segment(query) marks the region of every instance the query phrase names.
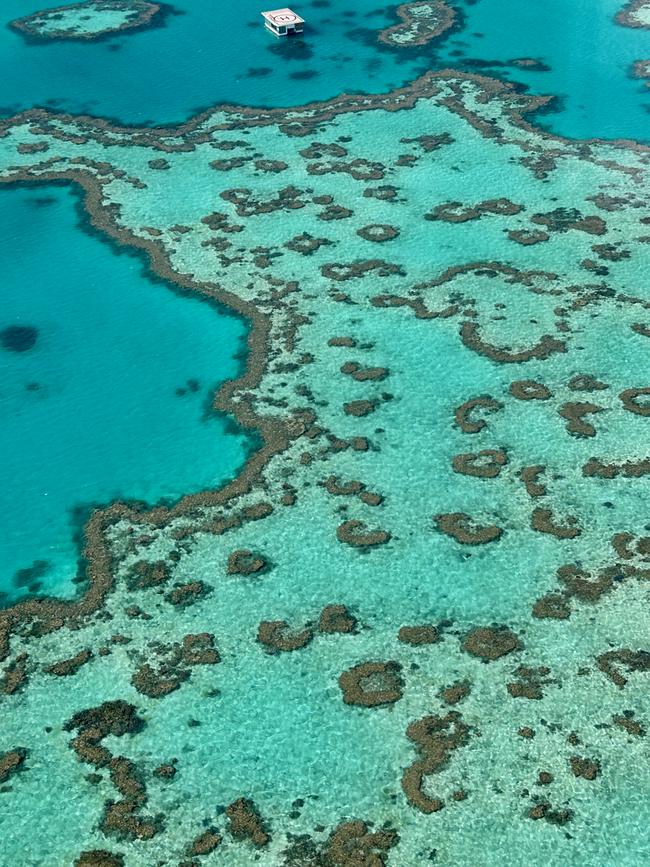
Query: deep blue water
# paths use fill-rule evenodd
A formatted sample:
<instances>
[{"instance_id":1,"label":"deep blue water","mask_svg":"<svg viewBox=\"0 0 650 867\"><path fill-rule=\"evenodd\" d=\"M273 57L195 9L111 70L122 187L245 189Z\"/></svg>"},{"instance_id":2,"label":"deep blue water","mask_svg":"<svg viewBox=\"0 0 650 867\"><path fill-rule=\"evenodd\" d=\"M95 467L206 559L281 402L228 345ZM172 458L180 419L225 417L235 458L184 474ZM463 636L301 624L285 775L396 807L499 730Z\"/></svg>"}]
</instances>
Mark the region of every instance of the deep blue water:
<instances>
[{"instance_id":1,"label":"deep blue water","mask_svg":"<svg viewBox=\"0 0 650 867\"><path fill-rule=\"evenodd\" d=\"M0 348L0 589L12 597L41 582L43 591L70 594L78 553L74 536L90 505L124 497L151 503L220 484L234 475L246 457L249 440L235 430L230 420L209 410L218 383L237 374L242 362L233 355L245 348L246 324L207 303L180 295L146 275L140 257L117 253L110 245L80 228L76 194L69 187L0 189L0 334L8 345Z\"/></svg>"},{"instance_id":2,"label":"deep blue water","mask_svg":"<svg viewBox=\"0 0 650 867\"><path fill-rule=\"evenodd\" d=\"M175 0L174 10L159 28L124 34L94 43L29 44L10 28L0 29L0 110L5 114L38 105L117 118L127 123L181 122L199 109L224 101L253 105L292 105L332 97L344 91L380 92L402 85L428 69L450 65L489 71L529 86L533 92L554 94L562 98L561 111L543 120L554 131L570 136L649 138L648 110L650 95L643 82L628 77L631 62L649 56L649 34L612 24L623 0L570 0L548 0L543 5L529 0L456 0L463 12L465 27L436 46L415 50L392 49L376 43L377 30L395 21L394 6L383 7L374 0L359 0L341 13L327 0L297 1L308 24L305 39L277 40L261 24L259 0L240 0L224 27L222 10L207 0ZM1 12L7 22L48 5L42 0L6 0ZM529 72L501 65L516 57L541 58L550 68L550 72Z\"/></svg>"}]
</instances>

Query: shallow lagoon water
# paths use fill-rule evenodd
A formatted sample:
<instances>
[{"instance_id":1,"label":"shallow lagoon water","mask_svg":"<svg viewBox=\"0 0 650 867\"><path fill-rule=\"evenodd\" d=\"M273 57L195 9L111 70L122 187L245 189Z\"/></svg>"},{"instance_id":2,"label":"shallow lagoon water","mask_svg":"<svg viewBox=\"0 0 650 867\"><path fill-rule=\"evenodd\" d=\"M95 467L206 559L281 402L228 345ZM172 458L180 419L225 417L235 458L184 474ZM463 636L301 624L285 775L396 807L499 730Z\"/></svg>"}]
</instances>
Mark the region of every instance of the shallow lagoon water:
<instances>
[{"instance_id":1,"label":"shallow lagoon water","mask_svg":"<svg viewBox=\"0 0 650 867\"><path fill-rule=\"evenodd\" d=\"M161 281L147 276L141 256L118 255L111 245L79 225L79 199L70 188L48 187L0 190L0 269L2 273L0 329L28 325L38 330L34 347L19 352L0 348L0 450L3 455L0 507L0 589L10 601L29 591L68 596L74 592L80 528L92 507L118 499L139 500L152 504L164 498L173 500L190 491L219 486L233 476L246 458L249 443L224 416L210 411L211 400L220 382L237 375L242 361L234 356L245 348L246 328L242 321L206 303L179 295Z\"/></svg>"}]
</instances>

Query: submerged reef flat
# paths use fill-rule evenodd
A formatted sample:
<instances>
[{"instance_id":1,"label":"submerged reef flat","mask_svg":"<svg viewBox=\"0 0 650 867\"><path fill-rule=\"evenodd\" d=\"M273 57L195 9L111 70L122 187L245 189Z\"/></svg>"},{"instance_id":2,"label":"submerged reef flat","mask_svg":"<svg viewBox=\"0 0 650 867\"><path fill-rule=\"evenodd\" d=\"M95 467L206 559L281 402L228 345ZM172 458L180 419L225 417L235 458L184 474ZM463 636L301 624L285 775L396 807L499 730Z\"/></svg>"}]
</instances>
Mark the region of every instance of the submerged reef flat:
<instances>
[{"instance_id":1,"label":"submerged reef flat","mask_svg":"<svg viewBox=\"0 0 650 867\"><path fill-rule=\"evenodd\" d=\"M260 433L264 444L231 485L151 510L118 503L93 513L85 528L87 587L77 600L32 599L1 612L2 792L7 808L0 817L6 856L15 864L354 865L636 865L650 857L643 829L650 819L645 737L650 717L650 629L646 612L650 541L643 501L648 470L650 287L649 151L630 142L568 141L538 131L524 117L542 103L492 79L445 71L383 96L354 95L286 111L217 107L176 128L121 128L104 121L35 110L12 117L0 126L0 182L35 184L66 182L82 187L90 220L117 243L146 252L159 275L244 314L252 323L247 373L222 387L217 404Z\"/></svg>"},{"instance_id":2,"label":"submerged reef flat","mask_svg":"<svg viewBox=\"0 0 650 867\"><path fill-rule=\"evenodd\" d=\"M617 23L628 27L637 28L650 29L650 4L649 0L630 0L617 14L615 19Z\"/></svg>"},{"instance_id":3,"label":"submerged reef flat","mask_svg":"<svg viewBox=\"0 0 650 867\"><path fill-rule=\"evenodd\" d=\"M641 79L650 79L650 60L645 59L636 61L635 61L632 67L632 76Z\"/></svg>"},{"instance_id":4,"label":"submerged reef flat","mask_svg":"<svg viewBox=\"0 0 650 867\"><path fill-rule=\"evenodd\" d=\"M111 34L144 27L153 23L161 11L161 6L146 0L85 0L82 2L43 10L10 22L11 27L29 38L39 40L92 40Z\"/></svg>"},{"instance_id":5,"label":"submerged reef flat","mask_svg":"<svg viewBox=\"0 0 650 867\"><path fill-rule=\"evenodd\" d=\"M423 45L440 37L455 25L458 15L457 11L444 0L431 0L431 2L417 2L405 3L397 7L396 14L403 22L380 31L378 38L380 42L396 47L405 47Z\"/></svg>"}]
</instances>

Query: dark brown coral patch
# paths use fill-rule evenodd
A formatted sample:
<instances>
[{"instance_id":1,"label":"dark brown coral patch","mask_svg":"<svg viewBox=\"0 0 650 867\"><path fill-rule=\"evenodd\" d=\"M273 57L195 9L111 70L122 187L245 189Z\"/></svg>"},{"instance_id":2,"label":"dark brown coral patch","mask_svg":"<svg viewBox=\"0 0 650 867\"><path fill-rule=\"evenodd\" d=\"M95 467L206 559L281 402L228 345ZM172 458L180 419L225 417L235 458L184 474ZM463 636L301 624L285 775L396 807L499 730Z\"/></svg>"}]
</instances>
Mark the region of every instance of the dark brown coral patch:
<instances>
[{"instance_id":1,"label":"dark brown coral patch","mask_svg":"<svg viewBox=\"0 0 650 867\"><path fill-rule=\"evenodd\" d=\"M440 634L438 629L434 625L428 624L423 625L409 626L403 626L399 629L398 636L398 641L414 646L421 646L436 643L440 640Z\"/></svg>"},{"instance_id":2,"label":"dark brown coral patch","mask_svg":"<svg viewBox=\"0 0 650 867\"><path fill-rule=\"evenodd\" d=\"M355 547L366 548L386 544L391 538L390 532L378 529L376 530L368 530L363 522L356 520L349 520L342 523L337 529L336 533L338 541Z\"/></svg>"},{"instance_id":3,"label":"dark brown coral patch","mask_svg":"<svg viewBox=\"0 0 650 867\"><path fill-rule=\"evenodd\" d=\"M199 579L198 580L175 586L164 598L173 605L183 607L193 604L208 595L212 592L212 588Z\"/></svg>"},{"instance_id":4,"label":"dark brown coral patch","mask_svg":"<svg viewBox=\"0 0 650 867\"><path fill-rule=\"evenodd\" d=\"M342 673L339 678L339 685L343 695L343 700L345 704L368 708L376 707L395 703L402 697L403 681L400 675L401 665L395 661L381 662L368 661L356 665Z\"/></svg>"},{"instance_id":5,"label":"dark brown coral patch","mask_svg":"<svg viewBox=\"0 0 650 867\"><path fill-rule=\"evenodd\" d=\"M344 412L348 415L356 417L363 417L374 412L377 407L376 401L365 399L360 399L345 403L343 406Z\"/></svg>"},{"instance_id":6,"label":"dark brown coral patch","mask_svg":"<svg viewBox=\"0 0 650 867\"><path fill-rule=\"evenodd\" d=\"M357 230L357 235L366 240L380 243L389 241L399 236L400 232L399 229L389 224L369 224Z\"/></svg>"},{"instance_id":7,"label":"dark brown coral patch","mask_svg":"<svg viewBox=\"0 0 650 867\"><path fill-rule=\"evenodd\" d=\"M222 839L219 833L212 829L208 829L196 837L192 842L188 848L188 854L191 856L200 856L209 854L215 850L220 844Z\"/></svg>"},{"instance_id":8,"label":"dark brown coral patch","mask_svg":"<svg viewBox=\"0 0 650 867\"><path fill-rule=\"evenodd\" d=\"M255 167L257 170L269 173L278 173L288 169L288 164L282 160L264 159L257 159L254 163Z\"/></svg>"},{"instance_id":9,"label":"dark brown coral patch","mask_svg":"<svg viewBox=\"0 0 650 867\"><path fill-rule=\"evenodd\" d=\"M324 221L330 221L346 219L352 216L353 212L352 210L343 206L336 204L329 204L318 214L318 218Z\"/></svg>"},{"instance_id":10,"label":"dark brown coral patch","mask_svg":"<svg viewBox=\"0 0 650 867\"><path fill-rule=\"evenodd\" d=\"M594 603L598 601L602 595L612 589L614 577L621 571L616 567L609 567L602 570L596 577L576 564L565 564L557 570L557 578L564 586L567 596L575 598L583 602Z\"/></svg>"},{"instance_id":11,"label":"dark brown coral patch","mask_svg":"<svg viewBox=\"0 0 650 867\"><path fill-rule=\"evenodd\" d=\"M159 698L165 696L179 688L190 676L189 666L205 664L214 664L219 661L219 653L214 647L214 635L207 633L185 635L182 644L174 643L170 645L154 644L155 656L141 665L132 676L131 683L138 691L152 698Z\"/></svg>"},{"instance_id":12,"label":"dark brown coral patch","mask_svg":"<svg viewBox=\"0 0 650 867\"><path fill-rule=\"evenodd\" d=\"M650 337L650 326L644 323L634 323L630 326L632 331L645 337Z\"/></svg>"},{"instance_id":13,"label":"dark brown coral patch","mask_svg":"<svg viewBox=\"0 0 650 867\"><path fill-rule=\"evenodd\" d=\"M310 146L300 150L299 153L303 158L309 160L320 159L325 156L336 157L343 157L347 156L348 152L346 148L339 144L333 143L312 142Z\"/></svg>"},{"instance_id":14,"label":"dark brown coral patch","mask_svg":"<svg viewBox=\"0 0 650 867\"><path fill-rule=\"evenodd\" d=\"M116 789L127 799L138 806L142 806L146 801L146 789L135 765L127 758L120 756L113 756L108 764L111 782Z\"/></svg>"},{"instance_id":15,"label":"dark brown coral patch","mask_svg":"<svg viewBox=\"0 0 650 867\"><path fill-rule=\"evenodd\" d=\"M148 663L144 663L134 673L131 678L131 683L138 692L151 698L161 698L176 690L189 678L190 674L188 670L180 668L173 661L162 660L157 668Z\"/></svg>"},{"instance_id":16,"label":"dark brown coral patch","mask_svg":"<svg viewBox=\"0 0 650 867\"><path fill-rule=\"evenodd\" d=\"M439 811L445 805L441 799L429 796L423 790L425 778L442 770L448 763L455 750L466 745L469 739L470 730L458 712L450 711L445 716L431 715L410 723L405 734L415 744L419 757L413 764L404 770L402 778L402 788L410 804L421 812L428 814Z\"/></svg>"},{"instance_id":17,"label":"dark brown coral patch","mask_svg":"<svg viewBox=\"0 0 650 867\"><path fill-rule=\"evenodd\" d=\"M258 626L257 641L265 647L266 651L272 654L283 652L291 652L302 648L309 644L313 637L313 631L310 625L300 629L293 629L285 619L275 621L262 621Z\"/></svg>"},{"instance_id":18,"label":"dark brown coral patch","mask_svg":"<svg viewBox=\"0 0 650 867\"><path fill-rule=\"evenodd\" d=\"M411 143L419 145L422 150L426 153L430 153L439 149L445 145L453 144L455 140L448 132L436 134L424 134L411 138L401 138L399 143Z\"/></svg>"},{"instance_id":19,"label":"dark brown coral patch","mask_svg":"<svg viewBox=\"0 0 650 867\"><path fill-rule=\"evenodd\" d=\"M583 420L586 415L595 414L604 411L604 408L591 402L565 402L558 410L559 415L567 420L567 431L574 436L583 437L592 437L596 435L596 428L590 423Z\"/></svg>"},{"instance_id":20,"label":"dark brown coral patch","mask_svg":"<svg viewBox=\"0 0 650 867\"><path fill-rule=\"evenodd\" d=\"M338 336L328 339L328 346L335 347L341 347L352 348L356 347L357 343L355 339L349 336Z\"/></svg>"},{"instance_id":21,"label":"dark brown coral patch","mask_svg":"<svg viewBox=\"0 0 650 867\"><path fill-rule=\"evenodd\" d=\"M146 790L138 772L132 762L121 756L114 757L101 741L109 735L118 737L140 731L144 724L134 706L122 700L115 700L77 713L63 726L65 731L78 730L78 735L70 743L80 760L98 768L108 766L112 784L123 797L119 802L108 801L100 827L104 833L115 833L128 838L150 839L160 830L160 822L156 819L140 816L138 812L147 802Z\"/></svg>"},{"instance_id":22,"label":"dark brown coral patch","mask_svg":"<svg viewBox=\"0 0 650 867\"><path fill-rule=\"evenodd\" d=\"M635 414L646 417L650 415L650 403L639 403L638 398L644 395L650 395L650 387L642 387L638 388L632 388L626 389L618 395L623 404L624 409Z\"/></svg>"},{"instance_id":23,"label":"dark brown coral patch","mask_svg":"<svg viewBox=\"0 0 650 867\"><path fill-rule=\"evenodd\" d=\"M320 615L318 625L318 629L321 633L328 634L340 633L341 634L349 634L357 631L358 622L356 617L350 613L347 607L341 604L330 604L323 608Z\"/></svg>"},{"instance_id":24,"label":"dark brown coral patch","mask_svg":"<svg viewBox=\"0 0 650 867\"><path fill-rule=\"evenodd\" d=\"M173 764L166 763L161 765L154 769L153 775L160 779L165 780L171 780L176 776L177 771Z\"/></svg>"},{"instance_id":25,"label":"dark brown coral patch","mask_svg":"<svg viewBox=\"0 0 650 867\"><path fill-rule=\"evenodd\" d=\"M618 477L631 478L638 478L650 474L650 458L646 458L635 461L626 461L619 463L607 463L599 459L592 457L583 465L582 472L583 476L588 477L596 477L610 479Z\"/></svg>"},{"instance_id":26,"label":"dark brown coral patch","mask_svg":"<svg viewBox=\"0 0 650 867\"><path fill-rule=\"evenodd\" d=\"M478 478L494 478L498 476L507 462L507 456L504 450L487 449L476 453L466 453L455 455L452 460L452 465L455 472Z\"/></svg>"},{"instance_id":27,"label":"dark brown coral patch","mask_svg":"<svg viewBox=\"0 0 650 867\"><path fill-rule=\"evenodd\" d=\"M462 223L478 219L482 216L481 209L477 206L464 205L461 201L449 201L440 204L433 208L429 213L425 214L425 219L429 221L442 221L450 223Z\"/></svg>"},{"instance_id":28,"label":"dark brown coral patch","mask_svg":"<svg viewBox=\"0 0 650 867\"><path fill-rule=\"evenodd\" d=\"M264 847L270 842L271 838L265 823L253 801L245 798L239 798L226 808L226 813L229 823L229 832L236 840L249 840L255 847Z\"/></svg>"},{"instance_id":29,"label":"dark brown coral patch","mask_svg":"<svg viewBox=\"0 0 650 867\"><path fill-rule=\"evenodd\" d=\"M16 148L16 151L21 154L32 154L44 152L49 150L49 144L45 141L39 141L41 142L19 143Z\"/></svg>"},{"instance_id":30,"label":"dark brown coral patch","mask_svg":"<svg viewBox=\"0 0 650 867\"><path fill-rule=\"evenodd\" d=\"M374 198L381 201L391 201L396 199L398 192L398 188L391 185L380 185L376 187L366 187L363 192L363 196L369 198Z\"/></svg>"},{"instance_id":31,"label":"dark brown coral patch","mask_svg":"<svg viewBox=\"0 0 650 867\"><path fill-rule=\"evenodd\" d=\"M310 255L317 251L321 246L333 244L331 240L324 238L317 238L308 233L304 232L296 236L284 244L286 248L304 255Z\"/></svg>"},{"instance_id":32,"label":"dark brown coral patch","mask_svg":"<svg viewBox=\"0 0 650 867\"><path fill-rule=\"evenodd\" d=\"M568 619L570 615L571 611L570 607L565 596L561 594L548 594L538 599L534 604L532 611L534 617L538 619Z\"/></svg>"},{"instance_id":33,"label":"dark brown coral patch","mask_svg":"<svg viewBox=\"0 0 650 867\"><path fill-rule=\"evenodd\" d=\"M244 230L244 226L238 224L230 223L228 214L221 212L214 212L201 218L201 223L205 224L213 231L220 231L229 234L238 233Z\"/></svg>"},{"instance_id":34,"label":"dark brown coral patch","mask_svg":"<svg viewBox=\"0 0 650 867\"><path fill-rule=\"evenodd\" d=\"M567 809L558 810L553 808L549 802L544 801L536 804L528 810L528 817L534 820L543 819L550 824L561 826L565 825L572 819L573 815L572 811Z\"/></svg>"},{"instance_id":35,"label":"dark brown coral patch","mask_svg":"<svg viewBox=\"0 0 650 867\"><path fill-rule=\"evenodd\" d=\"M628 673L637 671L644 672L650 671L650 652L642 650L634 651L628 648L617 650L608 651L597 657L597 666L615 685L621 689L627 684L628 680L619 669L625 669Z\"/></svg>"},{"instance_id":36,"label":"dark brown coral patch","mask_svg":"<svg viewBox=\"0 0 650 867\"><path fill-rule=\"evenodd\" d=\"M137 815L138 806L129 800L124 799L114 803L110 802L107 803L100 827L104 834L112 834L129 839L148 840L153 838L159 830L159 823L155 820L141 817Z\"/></svg>"},{"instance_id":37,"label":"dark brown coral patch","mask_svg":"<svg viewBox=\"0 0 650 867\"><path fill-rule=\"evenodd\" d=\"M508 239L525 246L530 246L539 243L547 241L550 239L550 235L544 231L538 230L530 230L522 229L520 230L508 230L507 235Z\"/></svg>"},{"instance_id":38,"label":"dark brown coral patch","mask_svg":"<svg viewBox=\"0 0 650 867\"><path fill-rule=\"evenodd\" d=\"M358 362L348 361L343 364L340 369L342 373L350 376L357 381L361 382L372 381L383 381L389 374L389 369L382 367L370 367L364 368Z\"/></svg>"},{"instance_id":39,"label":"dark brown coral patch","mask_svg":"<svg viewBox=\"0 0 650 867\"><path fill-rule=\"evenodd\" d=\"M455 705L466 698L471 693L471 687L469 681L458 681L440 690L439 695L443 702L448 705Z\"/></svg>"},{"instance_id":40,"label":"dark brown coral patch","mask_svg":"<svg viewBox=\"0 0 650 867\"><path fill-rule=\"evenodd\" d=\"M534 509L531 515L531 528L538 532L551 535L558 539L571 539L575 538L581 534L581 530L577 523L577 519L572 516L567 517L564 524L560 524L555 521L552 510L548 509L543 509L538 507Z\"/></svg>"},{"instance_id":41,"label":"dark brown coral patch","mask_svg":"<svg viewBox=\"0 0 650 867\"><path fill-rule=\"evenodd\" d=\"M530 700L541 700L543 697L543 686L553 681L547 677L550 673L550 669L545 666L535 667L521 665L512 673L518 678L514 681L507 683L507 690L511 697L516 698L522 698Z\"/></svg>"},{"instance_id":42,"label":"dark brown coral patch","mask_svg":"<svg viewBox=\"0 0 650 867\"><path fill-rule=\"evenodd\" d=\"M404 276L404 271L401 266L378 259L362 260L350 263L330 263L321 266L320 271L324 277L338 281L344 281L356 278L364 278L368 273L373 273L379 277L385 277L395 275L399 275Z\"/></svg>"},{"instance_id":43,"label":"dark brown coral patch","mask_svg":"<svg viewBox=\"0 0 650 867\"><path fill-rule=\"evenodd\" d=\"M230 575L242 575L246 576L260 573L267 568L267 560L262 556L248 549L237 549L229 555L227 563L227 573Z\"/></svg>"},{"instance_id":44,"label":"dark brown coral patch","mask_svg":"<svg viewBox=\"0 0 650 867\"><path fill-rule=\"evenodd\" d=\"M518 380L511 383L509 387L510 393L516 398L520 400L547 400L552 397L552 393L548 387L541 383L531 380Z\"/></svg>"},{"instance_id":45,"label":"dark brown coral patch","mask_svg":"<svg viewBox=\"0 0 650 867\"><path fill-rule=\"evenodd\" d=\"M522 649L523 645L518 636L504 625L490 627L477 627L471 630L464 638L462 642L462 648L466 653L486 661L493 661L518 650Z\"/></svg>"},{"instance_id":46,"label":"dark brown coral patch","mask_svg":"<svg viewBox=\"0 0 650 867\"><path fill-rule=\"evenodd\" d=\"M538 480L540 476L545 472L546 468L544 465L531 465L533 466L522 467L518 474L525 486L527 494L532 498L537 498L546 495L547 489L545 485L541 484Z\"/></svg>"},{"instance_id":47,"label":"dark brown coral patch","mask_svg":"<svg viewBox=\"0 0 650 867\"><path fill-rule=\"evenodd\" d=\"M629 259L631 254L629 250L621 249L615 244L594 244L592 249L599 259L605 259L609 262L621 262L625 259Z\"/></svg>"},{"instance_id":48,"label":"dark brown coral patch","mask_svg":"<svg viewBox=\"0 0 650 867\"><path fill-rule=\"evenodd\" d=\"M364 484L358 480L351 480L347 482L343 482L336 476L330 475L322 484L329 494L336 496L356 496L364 490Z\"/></svg>"},{"instance_id":49,"label":"dark brown coral patch","mask_svg":"<svg viewBox=\"0 0 650 867\"><path fill-rule=\"evenodd\" d=\"M21 653L11 662L6 666L0 679L0 691L6 695L12 695L18 692L28 682L27 663L29 658L27 653Z\"/></svg>"},{"instance_id":50,"label":"dark brown coral patch","mask_svg":"<svg viewBox=\"0 0 650 867\"><path fill-rule=\"evenodd\" d=\"M384 497L380 494L373 492L368 491L364 491L359 494L359 499L367 505L372 506L377 506L384 502Z\"/></svg>"},{"instance_id":51,"label":"dark brown coral patch","mask_svg":"<svg viewBox=\"0 0 650 867\"><path fill-rule=\"evenodd\" d=\"M107 701L98 706L76 713L63 727L64 731L78 730L80 734L87 733L89 740L99 741L109 734L118 737L128 734L135 734L141 731L144 725L144 720L138 716L136 707L123 700Z\"/></svg>"},{"instance_id":52,"label":"dark brown coral patch","mask_svg":"<svg viewBox=\"0 0 650 867\"><path fill-rule=\"evenodd\" d=\"M220 656L217 650L214 646L214 635L207 632L196 634L188 634L183 637L182 650L182 658L184 663L188 665L212 665L220 662Z\"/></svg>"},{"instance_id":53,"label":"dark brown coral patch","mask_svg":"<svg viewBox=\"0 0 650 867\"><path fill-rule=\"evenodd\" d=\"M240 511L241 522L262 520L273 513L273 507L271 503L265 502L258 502L247 506Z\"/></svg>"},{"instance_id":54,"label":"dark brown coral patch","mask_svg":"<svg viewBox=\"0 0 650 867\"><path fill-rule=\"evenodd\" d=\"M214 169L220 171L230 171L234 169L242 167L246 162L250 161L251 157L234 157L230 158L223 158L210 162L210 166Z\"/></svg>"},{"instance_id":55,"label":"dark brown coral patch","mask_svg":"<svg viewBox=\"0 0 650 867\"><path fill-rule=\"evenodd\" d=\"M593 375L587 374L578 374L571 379L568 384L568 388L573 391L585 391L589 392L603 390L607 389L609 386L605 383L596 379Z\"/></svg>"},{"instance_id":56,"label":"dark brown coral patch","mask_svg":"<svg viewBox=\"0 0 650 867\"><path fill-rule=\"evenodd\" d=\"M624 711L623 714L613 716L612 720L617 726L625 731L630 735L636 737L645 737L646 731L644 726L638 721L634 719L634 712L630 711Z\"/></svg>"},{"instance_id":57,"label":"dark brown coral patch","mask_svg":"<svg viewBox=\"0 0 650 867\"><path fill-rule=\"evenodd\" d=\"M524 209L522 205L515 203L504 197L486 200L479 203L478 207L482 213L504 216L512 216L520 213Z\"/></svg>"},{"instance_id":58,"label":"dark brown coral patch","mask_svg":"<svg viewBox=\"0 0 650 867\"><path fill-rule=\"evenodd\" d=\"M479 219L483 216L488 214L504 216L516 215L522 211L523 207L505 198L499 198L480 202L475 205L465 205L457 201L452 201L441 204L432 209L432 211L425 215L425 219L433 221L440 220L451 223L462 223L472 220Z\"/></svg>"},{"instance_id":59,"label":"dark brown coral patch","mask_svg":"<svg viewBox=\"0 0 650 867\"><path fill-rule=\"evenodd\" d=\"M93 657L91 649L83 649L73 657L63 660L57 662L44 668L44 671L48 674L61 677L73 675Z\"/></svg>"},{"instance_id":60,"label":"dark brown coral patch","mask_svg":"<svg viewBox=\"0 0 650 867\"><path fill-rule=\"evenodd\" d=\"M382 867L386 862L388 851L398 842L399 837L395 831L384 829L372 832L366 823L360 820L343 822L334 830L328 839L323 862L323 867L330 864L334 867ZM309 860L316 867L318 862Z\"/></svg>"},{"instance_id":61,"label":"dark brown coral patch","mask_svg":"<svg viewBox=\"0 0 650 867\"><path fill-rule=\"evenodd\" d=\"M339 160L327 160L318 162L308 163L306 167L308 174L318 176L340 173L348 174L354 179L359 181L380 180L385 176L386 167L378 161L371 161L364 158L355 158L349 161Z\"/></svg>"},{"instance_id":62,"label":"dark brown coral patch","mask_svg":"<svg viewBox=\"0 0 650 867\"><path fill-rule=\"evenodd\" d=\"M461 340L466 347L498 363L520 363L533 359L544 360L554 354L567 352L566 343L549 335L544 335L532 346L527 349L515 350L508 348L495 346L483 340L480 335L479 325L475 322L466 321L461 325L460 334Z\"/></svg>"},{"instance_id":63,"label":"dark brown coral patch","mask_svg":"<svg viewBox=\"0 0 650 867\"><path fill-rule=\"evenodd\" d=\"M494 524L480 525L474 522L472 518L464 513L442 513L434 516L434 520L440 532L450 536L461 544L472 545L486 544L498 540L502 534L503 530Z\"/></svg>"},{"instance_id":64,"label":"dark brown coral patch","mask_svg":"<svg viewBox=\"0 0 650 867\"><path fill-rule=\"evenodd\" d=\"M103 849L83 851L77 858L74 863L74 867L124 867L125 862L122 854L113 853Z\"/></svg>"},{"instance_id":65,"label":"dark brown coral patch","mask_svg":"<svg viewBox=\"0 0 650 867\"><path fill-rule=\"evenodd\" d=\"M556 571L559 582L563 585L563 592L549 594L537 600L533 608L533 615L537 618L567 619L571 612L569 601L573 598L583 602L592 604L598 602L602 595L611 590L614 585L614 581L621 573L621 569L618 565L605 568L595 575L585 570L577 564L565 564Z\"/></svg>"},{"instance_id":66,"label":"dark brown coral patch","mask_svg":"<svg viewBox=\"0 0 650 867\"><path fill-rule=\"evenodd\" d=\"M600 764L597 760L576 756L572 756L569 761L571 770L574 776L582 778L591 781L595 780L600 773Z\"/></svg>"},{"instance_id":67,"label":"dark brown coral patch","mask_svg":"<svg viewBox=\"0 0 650 867\"><path fill-rule=\"evenodd\" d=\"M164 561L160 561L152 562L144 560L140 560L133 565L126 576L126 585L128 589L133 591L146 589L160 586L168 581L171 575L169 565Z\"/></svg>"},{"instance_id":68,"label":"dark brown coral patch","mask_svg":"<svg viewBox=\"0 0 650 867\"><path fill-rule=\"evenodd\" d=\"M0 753L0 783L4 783L8 780L16 773L23 768L24 762L27 755L27 750L23 748L16 748L5 752Z\"/></svg>"},{"instance_id":69,"label":"dark brown coral patch","mask_svg":"<svg viewBox=\"0 0 650 867\"><path fill-rule=\"evenodd\" d=\"M622 560L627 561L622 567L624 574L642 578L650 578L650 537L635 537L629 533L617 533L612 537L611 544L617 554Z\"/></svg>"},{"instance_id":70,"label":"dark brown coral patch","mask_svg":"<svg viewBox=\"0 0 650 867\"><path fill-rule=\"evenodd\" d=\"M552 211L544 213L538 213L532 216L531 221L536 224L545 226L549 231L562 233L571 230L576 230L595 235L605 234L607 230L607 225L601 217L594 215L583 216L578 209L560 207Z\"/></svg>"},{"instance_id":71,"label":"dark brown coral patch","mask_svg":"<svg viewBox=\"0 0 650 867\"><path fill-rule=\"evenodd\" d=\"M235 206L236 213L241 217L248 217L280 211L291 211L305 207L306 202L301 198L303 191L291 185L278 191L268 199L257 199L249 188L237 188L225 190L219 194L221 198Z\"/></svg>"},{"instance_id":72,"label":"dark brown coral patch","mask_svg":"<svg viewBox=\"0 0 650 867\"><path fill-rule=\"evenodd\" d=\"M486 427L487 423L483 418L474 419L473 414L475 409L482 409L488 412L495 412L503 408L503 404L489 396L483 395L466 401L454 410L454 419L457 426L465 433L475 433L479 432Z\"/></svg>"}]
</instances>

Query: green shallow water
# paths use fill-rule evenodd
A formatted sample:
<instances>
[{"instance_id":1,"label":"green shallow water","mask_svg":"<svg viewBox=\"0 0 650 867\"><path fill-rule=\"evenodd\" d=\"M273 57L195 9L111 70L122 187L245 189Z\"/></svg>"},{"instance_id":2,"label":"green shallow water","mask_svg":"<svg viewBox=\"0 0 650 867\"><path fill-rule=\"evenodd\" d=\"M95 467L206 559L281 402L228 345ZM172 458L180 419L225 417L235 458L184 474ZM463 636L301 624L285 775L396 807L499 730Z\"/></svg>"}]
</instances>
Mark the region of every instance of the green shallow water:
<instances>
[{"instance_id":1,"label":"green shallow water","mask_svg":"<svg viewBox=\"0 0 650 867\"><path fill-rule=\"evenodd\" d=\"M443 865L638 865L648 861L647 685L650 651L647 584L650 528L646 514L650 310L647 152L641 147L561 140L519 122L526 98L460 70L391 98L364 97L275 114L235 109L209 112L197 127L159 133L52 115L11 120L0 142L0 180L48 183L71 175L99 194L93 212L127 248L147 244L192 286L215 285L222 301L256 310L250 362L263 365L260 381L234 391L239 415L254 416L273 453L246 486L224 502L191 501L175 513L96 513L86 530L93 549L94 589L106 588L102 601L82 609L44 604L23 613L4 646L1 751L7 769L0 794L11 808L0 813L6 864L333 867ZM391 663L383 674L360 677L361 701L346 688L346 673L365 663ZM161 313L164 303L194 304L153 286L138 309ZM404 626L435 626L437 640L417 646L398 639ZM220 458L203 451L194 463L180 443L182 468L214 473ZM242 797L254 803L261 824L237 825L235 806ZM157 339L160 375L170 373L181 352ZM349 631L327 628L326 605L346 606ZM119 726L103 702L128 702L131 725ZM416 720L433 724L418 754ZM192 336L206 326L208 308L198 305ZM477 397L483 402L463 416L462 404Z\"/></svg>"}]
</instances>

